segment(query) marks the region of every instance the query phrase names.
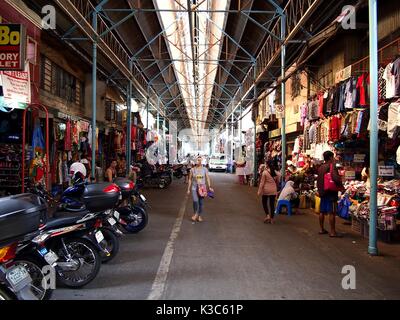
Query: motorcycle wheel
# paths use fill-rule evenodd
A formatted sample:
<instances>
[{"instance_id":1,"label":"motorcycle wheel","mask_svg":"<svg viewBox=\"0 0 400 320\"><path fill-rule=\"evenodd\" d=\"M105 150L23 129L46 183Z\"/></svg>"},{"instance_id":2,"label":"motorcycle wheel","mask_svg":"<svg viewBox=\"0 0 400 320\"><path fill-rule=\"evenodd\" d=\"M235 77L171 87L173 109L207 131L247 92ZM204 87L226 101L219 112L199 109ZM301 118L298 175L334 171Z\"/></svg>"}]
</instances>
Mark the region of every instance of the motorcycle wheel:
<instances>
[{"instance_id":1,"label":"motorcycle wheel","mask_svg":"<svg viewBox=\"0 0 400 320\"><path fill-rule=\"evenodd\" d=\"M101 231L103 233L105 240L107 243L107 249L110 254L108 257L102 250L100 253L102 263L106 263L110 261L115 258L119 251L119 240L116 234L111 230L107 228L102 228Z\"/></svg>"},{"instance_id":2,"label":"motorcycle wheel","mask_svg":"<svg viewBox=\"0 0 400 320\"><path fill-rule=\"evenodd\" d=\"M18 259L13 261L15 265L21 265L26 268L32 279L31 288L32 293L36 296L38 300L50 300L53 290L49 288L43 288L43 281L46 281L46 276L43 272L43 267L48 266L48 264L35 257L28 256L26 257L16 258Z\"/></svg>"},{"instance_id":3,"label":"motorcycle wheel","mask_svg":"<svg viewBox=\"0 0 400 320\"><path fill-rule=\"evenodd\" d=\"M125 230L130 233L137 233L144 229L147 226L148 222L148 216L147 212L144 208L137 206L136 205L133 209L127 208L124 209L129 210L129 214L124 214L122 213L126 223L128 224L124 226Z\"/></svg>"},{"instance_id":4,"label":"motorcycle wheel","mask_svg":"<svg viewBox=\"0 0 400 320\"><path fill-rule=\"evenodd\" d=\"M165 182L166 181L162 179L162 180L159 181L158 185L159 189L164 189L169 185Z\"/></svg>"},{"instance_id":5,"label":"motorcycle wheel","mask_svg":"<svg viewBox=\"0 0 400 320\"><path fill-rule=\"evenodd\" d=\"M0 287L0 301L10 300L14 300L8 293L7 291Z\"/></svg>"},{"instance_id":6,"label":"motorcycle wheel","mask_svg":"<svg viewBox=\"0 0 400 320\"><path fill-rule=\"evenodd\" d=\"M65 286L73 288L79 288L84 286L94 280L100 270L101 262L101 258L95 246L88 240L80 238L73 238L69 239L65 239L64 241L70 255L71 255L72 259L78 262L78 269L70 271L65 271L58 267L57 270L57 279L59 283ZM55 250L61 261L67 261L67 255L61 243L59 243L59 247Z\"/></svg>"}]
</instances>

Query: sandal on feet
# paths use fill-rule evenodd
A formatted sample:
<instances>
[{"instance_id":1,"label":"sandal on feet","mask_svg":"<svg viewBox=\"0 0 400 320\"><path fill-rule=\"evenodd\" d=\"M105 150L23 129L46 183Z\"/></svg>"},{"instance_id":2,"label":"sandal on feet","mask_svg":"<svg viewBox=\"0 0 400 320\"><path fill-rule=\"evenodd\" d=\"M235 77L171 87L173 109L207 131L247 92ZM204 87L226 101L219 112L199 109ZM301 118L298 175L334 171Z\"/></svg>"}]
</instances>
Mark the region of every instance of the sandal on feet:
<instances>
[{"instance_id":1,"label":"sandal on feet","mask_svg":"<svg viewBox=\"0 0 400 320\"><path fill-rule=\"evenodd\" d=\"M329 233L325 230L319 232L320 235L327 234Z\"/></svg>"},{"instance_id":2,"label":"sandal on feet","mask_svg":"<svg viewBox=\"0 0 400 320\"><path fill-rule=\"evenodd\" d=\"M271 219L269 218L265 218L264 221L265 224L267 224L271 223Z\"/></svg>"},{"instance_id":3,"label":"sandal on feet","mask_svg":"<svg viewBox=\"0 0 400 320\"><path fill-rule=\"evenodd\" d=\"M341 238L344 236L337 234L333 234L335 235L329 235L329 237L334 238Z\"/></svg>"},{"instance_id":4,"label":"sandal on feet","mask_svg":"<svg viewBox=\"0 0 400 320\"><path fill-rule=\"evenodd\" d=\"M199 216L197 221L199 222L203 222L203 218L200 216Z\"/></svg>"},{"instance_id":5,"label":"sandal on feet","mask_svg":"<svg viewBox=\"0 0 400 320\"><path fill-rule=\"evenodd\" d=\"M193 221L191 222L196 222L198 217L196 216L198 215L193 215L191 219Z\"/></svg>"}]
</instances>

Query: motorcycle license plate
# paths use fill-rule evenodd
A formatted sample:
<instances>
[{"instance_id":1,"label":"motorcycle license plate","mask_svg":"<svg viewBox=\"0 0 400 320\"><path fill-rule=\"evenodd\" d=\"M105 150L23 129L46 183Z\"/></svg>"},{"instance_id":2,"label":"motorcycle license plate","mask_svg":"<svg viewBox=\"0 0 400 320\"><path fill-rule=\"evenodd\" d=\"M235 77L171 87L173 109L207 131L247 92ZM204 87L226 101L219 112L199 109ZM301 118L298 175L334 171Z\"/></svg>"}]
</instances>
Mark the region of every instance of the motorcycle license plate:
<instances>
[{"instance_id":1,"label":"motorcycle license plate","mask_svg":"<svg viewBox=\"0 0 400 320\"><path fill-rule=\"evenodd\" d=\"M50 265L53 265L58 259L58 258L57 254L52 251L49 251L44 257L45 261Z\"/></svg>"},{"instance_id":2,"label":"motorcycle license plate","mask_svg":"<svg viewBox=\"0 0 400 320\"><path fill-rule=\"evenodd\" d=\"M25 282L28 283L32 281L30 276L28 272L25 267L21 266L15 266L8 270L6 274L6 277L11 286L14 288L18 287Z\"/></svg>"},{"instance_id":3,"label":"motorcycle license plate","mask_svg":"<svg viewBox=\"0 0 400 320\"><path fill-rule=\"evenodd\" d=\"M101 231L97 231L95 235L96 239L98 243L102 242L104 240L104 236L102 232Z\"/></svg>"},{"instance_id":4,"label":"motorcycle license plate","mask_svg":"<svg viewBox=\"0 0 400 320\"><path fill-rule=\"evenodd\" d=\"M146 201L148 199L144 198L146 197L141 194L140 197L142 201Z\"/></svg>"},{"instance_id":5,"label":"motorcycle license plate","mask_svg":"<svg viewBox=\"0 0 400 320\"><path fill-rule=\"evenodd\" d=\"M115 219L111 218L108 218L108 222L109 222L111 226L115 225L116 223Z\"/></svg>"},{"instance_id":6,"label":"motorcycle license plate","mask_svg":"<svg viewBox=\"0 0 400 320\"><path fill-rule=\"evenodd\" d=\"M115 211L114 214L114 216L117 220L118 221L120 217L120 213L117 211Z\"/></svg>"}]
</instances>

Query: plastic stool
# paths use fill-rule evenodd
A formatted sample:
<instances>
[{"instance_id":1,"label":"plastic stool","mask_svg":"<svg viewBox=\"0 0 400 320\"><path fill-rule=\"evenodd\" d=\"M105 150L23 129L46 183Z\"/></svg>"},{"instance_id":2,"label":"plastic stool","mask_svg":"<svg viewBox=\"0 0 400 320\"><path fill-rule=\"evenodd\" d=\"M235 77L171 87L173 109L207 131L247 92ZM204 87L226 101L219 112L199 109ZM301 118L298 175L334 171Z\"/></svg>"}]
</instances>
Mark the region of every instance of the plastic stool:
<instances>
[{"instance_id":1,"label":"plastic stool","mask_svg":"<svg viewBox=\"0 0 400 320\"><path fill-rule=\"evenodd\" d=\"M287 210L288 216L291 216L292 214L292 206L290 201L286 200L279 200L277 206L275 213L276 215L280 214L281 210L283 206L286 206Z\"/></svg>"}]
</instances>

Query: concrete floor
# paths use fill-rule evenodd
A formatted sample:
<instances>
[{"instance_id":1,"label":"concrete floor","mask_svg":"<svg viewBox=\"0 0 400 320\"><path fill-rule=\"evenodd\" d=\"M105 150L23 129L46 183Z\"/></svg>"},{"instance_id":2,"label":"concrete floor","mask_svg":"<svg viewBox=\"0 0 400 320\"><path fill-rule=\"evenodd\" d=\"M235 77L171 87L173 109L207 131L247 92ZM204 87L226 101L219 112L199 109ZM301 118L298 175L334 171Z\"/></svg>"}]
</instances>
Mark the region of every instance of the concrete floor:
<instances>
[{"instance_id":1,"label":"concrete floor","mask_svg":"<svg viewBox=\"0 0 400 320\"><path fill-rule=\"evenodd\" d=\"M282 215L277 218L275 226L262 224L264 216L255 188L237 185L236 176L220 173L211 173L216 199L206 199L205 212L205 222L194 224L190 221L192 206L190 199L184 201L186 187L181 180L175 180L168 190L144 190L152 206L148 228L136 235L128 235L122 238L120 253L113 261L103 266L97 278L85 288L77 290L57 289L53 299L145 299L150 298L203 300L209 299L400 299L400 245L380 245L380 257L370 257L366 252L368 242L352 232L338 220L338 229L345 233L344 238L332 239L325 235L318 235L318 217L310 212L290 217ZM341 284L344 276L341 272L344 265L353 265L356 270L356 290L343 290ZM178 219L184 213L183 221Z\"/></svg>"}]
</instances>

